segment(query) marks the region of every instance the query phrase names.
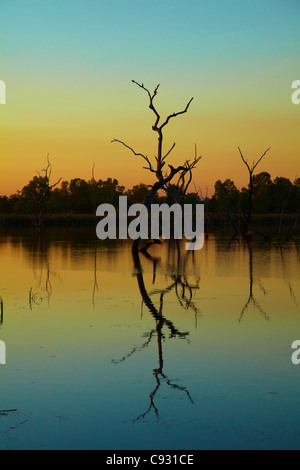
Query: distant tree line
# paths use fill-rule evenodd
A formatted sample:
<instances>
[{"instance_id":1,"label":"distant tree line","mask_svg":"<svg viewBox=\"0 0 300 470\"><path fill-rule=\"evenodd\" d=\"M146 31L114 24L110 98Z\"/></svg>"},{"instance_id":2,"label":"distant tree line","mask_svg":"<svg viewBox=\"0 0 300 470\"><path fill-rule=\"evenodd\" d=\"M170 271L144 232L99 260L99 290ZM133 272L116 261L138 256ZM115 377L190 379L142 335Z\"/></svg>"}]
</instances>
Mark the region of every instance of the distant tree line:
<instances>
[{"instance_id":1,"label":"distant tree line","mask_svg":"<svg viewBox=\"0 0 300 470\"><path fill-rule=\"evenodd\" d=\"M253 176L254 193L253 204L253 213L260 214L265 214L280 213L284 207L286 213L294 214L298 211L300 204L300 177L293 182L284 177L277 177L272 181L270 174L265 171ZM243 188L239 191L232 180L227 179L223 182L219 180L215 183L215 192L210 201L209 205L211 210L218 211L230 210L234 213L243 212L247 211L249 187Z\"/></svg>"},{"instance_id":2,"label":"distant tree line","mask_svg":"<svg viewBox=\"0 0 300 470\"><path fill-rule=\"evenodd\" d=\"M140 183L127 190L116 179L96 180L92 179L88 181L80 178L76 178L69 181L62 181L59 187L49 188L47 178L43 176L35 176L22 190L10 196L0 196L0 214L34 214L41 194L45 194L45 187L47 187L47 214L94 214L97 206L103 203L110 203L117 208L120 195L127 195L129 204L142 203L147 195L149 188L146 184ZM283 210L287 214L295 214L300 209L300 177L292 182L286 177L276 177L273 181L269 173L263 172L253 176L254 189L253 208L253 214L280 214ZM206 206L206 212L225 215L233 220L247 211L249 188L245 187L239 190L231 179L215 181L214 193L211 197L205 196L198 191L185 194L184 203L196 203L203 202ZM174 204L174 199L168 194L167 196L157 196L154 202ZM169 192L178 192L179 188L175 185L169 185Z\"/></svg>"},{"instance_id":3,"label":"distant tree line","mask_svg":"<svg viewBox=\"0 0 300 470\"><path fill-rule=\"evenodd\" d=\"M262 172L251 177L251 186L245 187L239 190L231 179L227 179L224 181L218 180L215 184L215 190L214 194L207 202L208 212L219 218L219 220L223 219L223 223L230 226L237 237L241 232L245 238L248 230L251 226L250 220L246 221L248 213L261 215L262 226L266 224L267 219L264 220L263 215L273 214L277 214L279 219L279 224L277 228L277 233L273 233L273 237L279 238L284 216L288 214L296 215L286 234L286 238L289 240L299 224L300 216L300 178L296 178L294 182L284 177L277 177L273 180L268 172ZM249 211L250 200L249 195L251 192L251 210ZM262 234L266 239L268 238Z\"/></svg>"}]
</instances>

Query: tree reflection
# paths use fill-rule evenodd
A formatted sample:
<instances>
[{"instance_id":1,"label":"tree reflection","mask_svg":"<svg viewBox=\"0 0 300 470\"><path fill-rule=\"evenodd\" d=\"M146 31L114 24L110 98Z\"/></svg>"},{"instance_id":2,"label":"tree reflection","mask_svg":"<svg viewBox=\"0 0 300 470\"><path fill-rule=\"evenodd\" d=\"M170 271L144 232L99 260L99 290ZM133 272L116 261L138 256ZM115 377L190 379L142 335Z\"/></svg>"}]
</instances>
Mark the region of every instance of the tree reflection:
<instances>
[{"instance_id":1,"label":"tree reflection","mask_svg":"<svg viewBox=\"0 0 300 470\"><path fill-rule=\"evenodd\" d=\"M169 330L169 338L179 337L182 338L186 338L189 334L189 332L183 332L177 329L172 322L163 315L164 300L164 296L174 288L181 306L183 306L182 299L185 294L182 296L179 295L178 285L189 286L186 279L184 284L181 279L181 275L178 273L172 277L174 282L165 289L156 291L160 295L159 310L155 307L148 292L144 281L140 258L140 254L133 251L133 260L140 293L144 304L145 304L155 320L158 352L158 368L154 369L153 372L156 384L149 396L150 401L149 406L144 413L140 414L134 421L136 421L144 417L153 409L157 418L159 418L159 411L154 401L157 393L160 388L163 381L169 386L174 389L184 392L187 396L190 402L194 403L189 392L186 387L181 386L171 381L163 371L164 362L163 357L163 348L162 344L165 337L163 331L163 327L166 326ZM143 254L153 263L153 284L155 281L155 275L157 262L157 258L153 258L148 253ZM152 330L149 339L153 337L155 330Z\"/></svg>"},{"instance_id":2,"label":"tree reflection","mask_svg":"<svg viewBox=\"0 0 300 470\"><path fill-rule=\"evenodd\" d=\"M149 293L145 284L140 256L142 256L153 264L153 273L152 284L155 284L156 278L156 269L159 262L159 258L153 257L148 252L132 250L132 254L135 272L139 290L142 300L142 306L145 304L155 322L155 328L145 335L147 339L142 346L134 348L126 355L118 361L112 361L116 364L121 362L132 356L136 352L145 349L150 343L155 336L157 339L158 367L152 370L155 380L155 386L149 395L149 405L146 410L132 421L137 421L144 418L153 410L156 417L159 418L159 411L155 401L158 392L163 382L172 389L184 393L187 397L190 403L194 403L189 391L186 387L179 385L170 379L164 371L163 345L166 335L165 329L167 330L169 339L176 338L188 339L189 331L182 331L176 327L172 321L167 318L163 311L165 296L170 292L174 290L180 306L186 309L191 308L197 310L192 301L193 291L200 286L190 285L184 273L179 273L180 263L178 265L178 270L175 274L170 276L172 281L165 289L157 289ZM151 297L158 294L159 296L159 306L156 307Z\"/></svg>"},{"instance_id":3,"label":"tree reflection","mask_svg":"<svg viewBox=\"0 0 300 470\"><path fill-rule=\"evenodd\" d=\"M3 300L1 294L0 296L0 327L1 327L3 323L4 309L4 305Z\"/></svg>"},{"instance_id":4,"label":"tree reflection","mask_svg":"<svg viewBox=\"0 0 300 470\"><path fill-rule=\"evenodd\" d=\"M240 314L239 323L241 322L245 314L248 310L252 304L253 308L260 312L268 322L269 318L255 297L253 289L255 283L253 273L253 245L252 241L247 241L247 247L249 255L249 296ZM261 283L258 284L265 296L266 295L266 291Z\"/></svg>"},{"instance_id":5,"label":"tree reflection","mask_svg":"<svg viewBox=\"0 0 300 470\"><path fill-rule=\"evenodd\" d=\"M49 246L44 235L39 235L34 238L32 253L32 266L34 277L36 281L35 287L31 286L28 299L30 309L32 310L34 306L39 306L46 300L47 304L49 305L52 294L52 277L58 275L50 269L49 250Z\"/></svg>"},{"instance_id":6,"label":"tree reflection","mask_svg":"<svg viewBox=\"0 0 300 470\"><path fill-rule=\"evenodd\" d=\"M195 275L195 283L192 284L188 279L186 274L187 270L187 262L189 257L192 257L193 267L195 262L195 255L194 251L186 251L184 256L182 256L179 241L176 239L176 251L177 257L175 261L174 272L167 276L171 279L171 284L163 290L157 289L150 292L150 296L152 295L171 292L174 289L176 297L180 306L184 309L193 311L195 318L195 327L197 327L197 320L200 313L198 308L193 300L195 291L199 290L200 278ZM153 257L147 253L147 257L154 263Z\"/></svg>"},{"instance_id":7,"label":"tree reflection","mask_svg":"<svg viewBox=\"0 0 300 470\"><path fill-rule=\"evenodd\" d=\"M98 279L97 268L97 239L95 236L94 249L94 278L92 296L92 304L94 309L94 311L96 306L95 299L96 292L99 291Z\"/></svg>"},{"instance_id":8,"label":"tree reflection","mask_svg":"<svg viewBox=\"0 0 300 470\"><path fill-rule=\"evenodd\" d=\"M282 270L282 277L284 281L285 282L286 282L288 287L290 296L296 307L298 307L298 303L296 297L292 284L289 278L290 272L289 273L290 270L288 265L286 262L285 253L283 248L281 244L279 242L276 246L279 251L280 255ZM297 250L297 244L296 246L296 252Z\"/></svg>"}]
</instances>

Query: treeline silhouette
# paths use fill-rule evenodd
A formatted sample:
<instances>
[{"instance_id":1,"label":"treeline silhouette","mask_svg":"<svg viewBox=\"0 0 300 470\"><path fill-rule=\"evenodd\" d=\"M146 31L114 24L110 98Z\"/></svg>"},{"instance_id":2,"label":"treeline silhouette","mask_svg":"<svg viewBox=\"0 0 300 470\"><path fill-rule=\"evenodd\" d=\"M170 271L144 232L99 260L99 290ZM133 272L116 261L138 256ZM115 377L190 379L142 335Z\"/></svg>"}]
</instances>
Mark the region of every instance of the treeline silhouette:
<instances>
[{"instance_id":1,"label":"treeline silhouette","mask_svg":"<svg viewBox=\"0 0 300 470\"><path fill-rule=\"evenodd\" d=\"M143 183L138 184L127 190L115 179L109 178L97 181L92 179L88 181L80 178L76 178L69 181L63 181L60 186L50 190L46 200L48 214L64 214L68 213L81 214L94 214L97 206L103 203L110 203L117 208L120 195L127 195L129 204L138 203L143 203L149 189L147 185ZM253 213L258 214L281 214L283 207L286 214L296 214L300 206L300 177L292 182L286 177L276 177L273 181L269 173L263 172L253 176L255 187ZM231 179L215 181L214 194L210 197L203 194L201 190L196 190L187 194L184 199L184 203L204 203L208 212L221 213L229 213L233 216L241 212L247 211L249 188L243 187L240 191ZM0 196L0 214L35 214L37 202L47 182L44 176L35 176L23 189L10 196ZM163 195L156 198L156 203L166 202L170 204L174 203L172 197ZM168 185L174 194L179 191L176 185Z\"/></svg>"},{"instance_id":2,"label":"treeline silhouette","mask_svg":"<svg viewBox=\"0 0 300 470\"><path fill-rule=\"evenodd\" d=\"M87 181L80 178L76 178L69 181L62 181L59 186L49 187L49 177L40 175L34 177L23 189L10 196L0 196L0 215L10 215L35 216L41 209L42 204L43 214L52 215L63 215L70 218L74 215L94 215L98 204L109 203L118 208L119 196L127 195L129 205L135 203L142 203L149 192L149 186L143 183L138 184L127 190L121 185L117 179L111 178L97 180L93 178ZM231 227L236 232L239 223L247 212L249 203L249 187L244 187L239 190L232 179L217 180L214 187L214 194L210 197L202 193L200 189L186 194L183 202L192 204L205 203L205 212L207 217L212 217ZM273 181L270 174L265 171L253 176L254 189L253 208L253 214L277 214L281 217L285 214L299 214L300 202L300 178L296 178L294 182L284 177L276 177ZM170 194L176 194L180 196L180 186L171 184L167 186L169 191L155 197L154 203L165 203L172 204L176 201ZM299 225L297 220L295 227Z\"/></svg>"}]
</instances>

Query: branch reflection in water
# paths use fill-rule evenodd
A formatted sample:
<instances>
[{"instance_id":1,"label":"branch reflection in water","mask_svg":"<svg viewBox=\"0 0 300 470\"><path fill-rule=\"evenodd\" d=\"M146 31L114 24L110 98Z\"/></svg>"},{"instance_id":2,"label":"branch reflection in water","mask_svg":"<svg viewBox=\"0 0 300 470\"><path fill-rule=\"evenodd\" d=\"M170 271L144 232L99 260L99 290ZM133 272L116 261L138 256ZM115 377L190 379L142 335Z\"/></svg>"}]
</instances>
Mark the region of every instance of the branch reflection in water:
<instances>
[{"instance_id":1,"label":"branch reflection in water","mask_svg":"<svg viewBox=\"0 0 300 470\"><path fill-rule=\"evenodd\" d=\"M187 388L179 385L170 379L164 372L163 343L165 339L164 326L169 330L169 339L178 337L186 340L189 335L189 331L181 331L167 318L163 312L164 308L164 296L174 290L180 306L186 310L191 309L197 317L198 310L193 302L194 291L199 288L199 280L193 285L190 284L185 274L185 262L181 262L180 246L177 243L177 270L175 274L170 275L172 281L170 285L164 289L157 289L149 293L145 284L140 256L142 255L153 264L153 274L152 283L154 286L156 279L156 269L159 262L159 258L151 256L147 251L142 249L140 252L136 250L132 250L132 254L135 272L142 301L142 306L146 305L155 322L155 327L149 332L144 335L148 337L147 341L141 346L133 348L130 352L121 359L117 361L112 361L115 365L124 361L135 353L144 349L149 345L151 341L156 335L157 339L158 363L158 367L152 370L155 378L155 386L149 396L149 405L145 412L141 413L138 417L133 420L134 422L144 418L153 410L157 418L159 418L159 411L155 401L158 392L163 382L173 389L185 393L191 404L195 404ZM152 295L159 295L159 305L157 308L152 299ZM186 252L187 257L190 252Z\"/></svg>"},{"instance_id":2,"label":"branch reflection in water","mask_svg":"<svg viewBox=\"0 0 300 470\"><path fill-rule=\"evenodd\" d=\"M1 327L3 323L4 309L4 305L3 300L1 294L0 296L0 327Z\"/></svg>"},{"instance_id":3,"label":"branch reflection in water","mask_svg":"<svg viewBox=\"0 0 300 470\"><path fill-rule=\"evenodd\" d=\"M38 234L33 238L32 257L32 266L34 277L36 281L36 285L34 287L30 287L28 299L30 310L32 310L33 306L40 306L45 300L49 306L52 293L52 286L51 277L57 277L61 280L58 274L50 270L49 246L47 242L45 234Z\"/></svg>"},{"instance_id":4,"label":"branch reflection in water","mask_svg":"<svg viewBox=\"0 0 300 470\"><path fill-rule=\"evenodd\" d=\"M253 262L254 250L253 239L249 239L245 241L249 257L249 296L246 302L241 311L241 313L238 321L241 322L245 314L249 309L252 304L253 309L258 311L265 319L265 320L269 321L270 319L268 315L262 307L256 298L254 294L254 289L255 283L259 288L265 297L268 293L260 280L256 280L254 276ZM275 246L280 255L280 260L282 268L282 277L283 281L287 284L290 296L294 304L297 306L297 301L295 293L292 285L288 275L289 268L286 264L285 254L283 248L280 243L276 242Z\"/></svg>"},{"instance_id":5,"label":"branch reflection in water","mask_svg":"<svg viewBox=\"0 0 300 470\"><path fill-rule=\"evenodd\" d=\"M253 275L253 245L252 241L247 241L247 247L249 255L249 296L240 314L239 323L242 321L244 315L248 310L251 304L253 308L260 312L265 319L265 320L269 321L269 317L261 306L257 300L254 295L253 288L255 283ZM264 295L268 293L267 292L259 281L258 284Z\"/></svg>"}]
</instances>

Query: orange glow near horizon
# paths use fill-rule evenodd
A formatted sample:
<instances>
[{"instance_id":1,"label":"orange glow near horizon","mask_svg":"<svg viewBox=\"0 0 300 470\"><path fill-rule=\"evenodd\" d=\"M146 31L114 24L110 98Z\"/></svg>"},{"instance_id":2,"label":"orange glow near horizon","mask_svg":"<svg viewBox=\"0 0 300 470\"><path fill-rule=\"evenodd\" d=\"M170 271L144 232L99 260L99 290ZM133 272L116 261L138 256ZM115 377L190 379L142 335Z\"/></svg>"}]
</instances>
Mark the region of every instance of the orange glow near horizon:
<instances>
[{"instance_id":1,"label":"orange glow near horizon","mask_svg":"<svg viewBox=\"0 0 300 470\"><path fill-rule=\"evenodd\" d=\"M79 123L72 124L66 119L67 124L59 123L55 126L46 121L44 125L27 126L7 125L2 129L1 156L0 195L10 195L19 190L43 168L48 154L53 167L52 179L70 180L79 177L87 180L91 178L92 168L95 163L95 179L115 178L128 189L142 182L150 184L155 180L153 174L143 168L144 161L118 143L111 143L112 138L119 138L139 152L147 154L154 161L157 145L157 135L150 129L154 118L149 112L146 103L141 103L140 110L135 106L136 116L131 109L126 121L126 103L120 102L120 116L107 115L106 123L100 120L99 115L89 117L85 124ZM194 172L194 179L190 190L201 189L202 193L212 195L215 180L231 178L239 188L247 185L248 179L247 171L239 156L238 145L250 162L256 159L271 145L268 155L257 168L257 172L268 171L272 177L285 176L293 181L299 174L299 161L298 116L288 116L284 119L280 116L247 116L216 114L201 114L201 105L196 112L191 109L188 113L173 120L165 129L164 147L166 152L175 140L176 145L168 161L174 165L179 164L194 156L194 146L197 145L197 153L203 156ZM2 107L1 112L2 121L6 110Z\"/></svg>"}]
</instances>

